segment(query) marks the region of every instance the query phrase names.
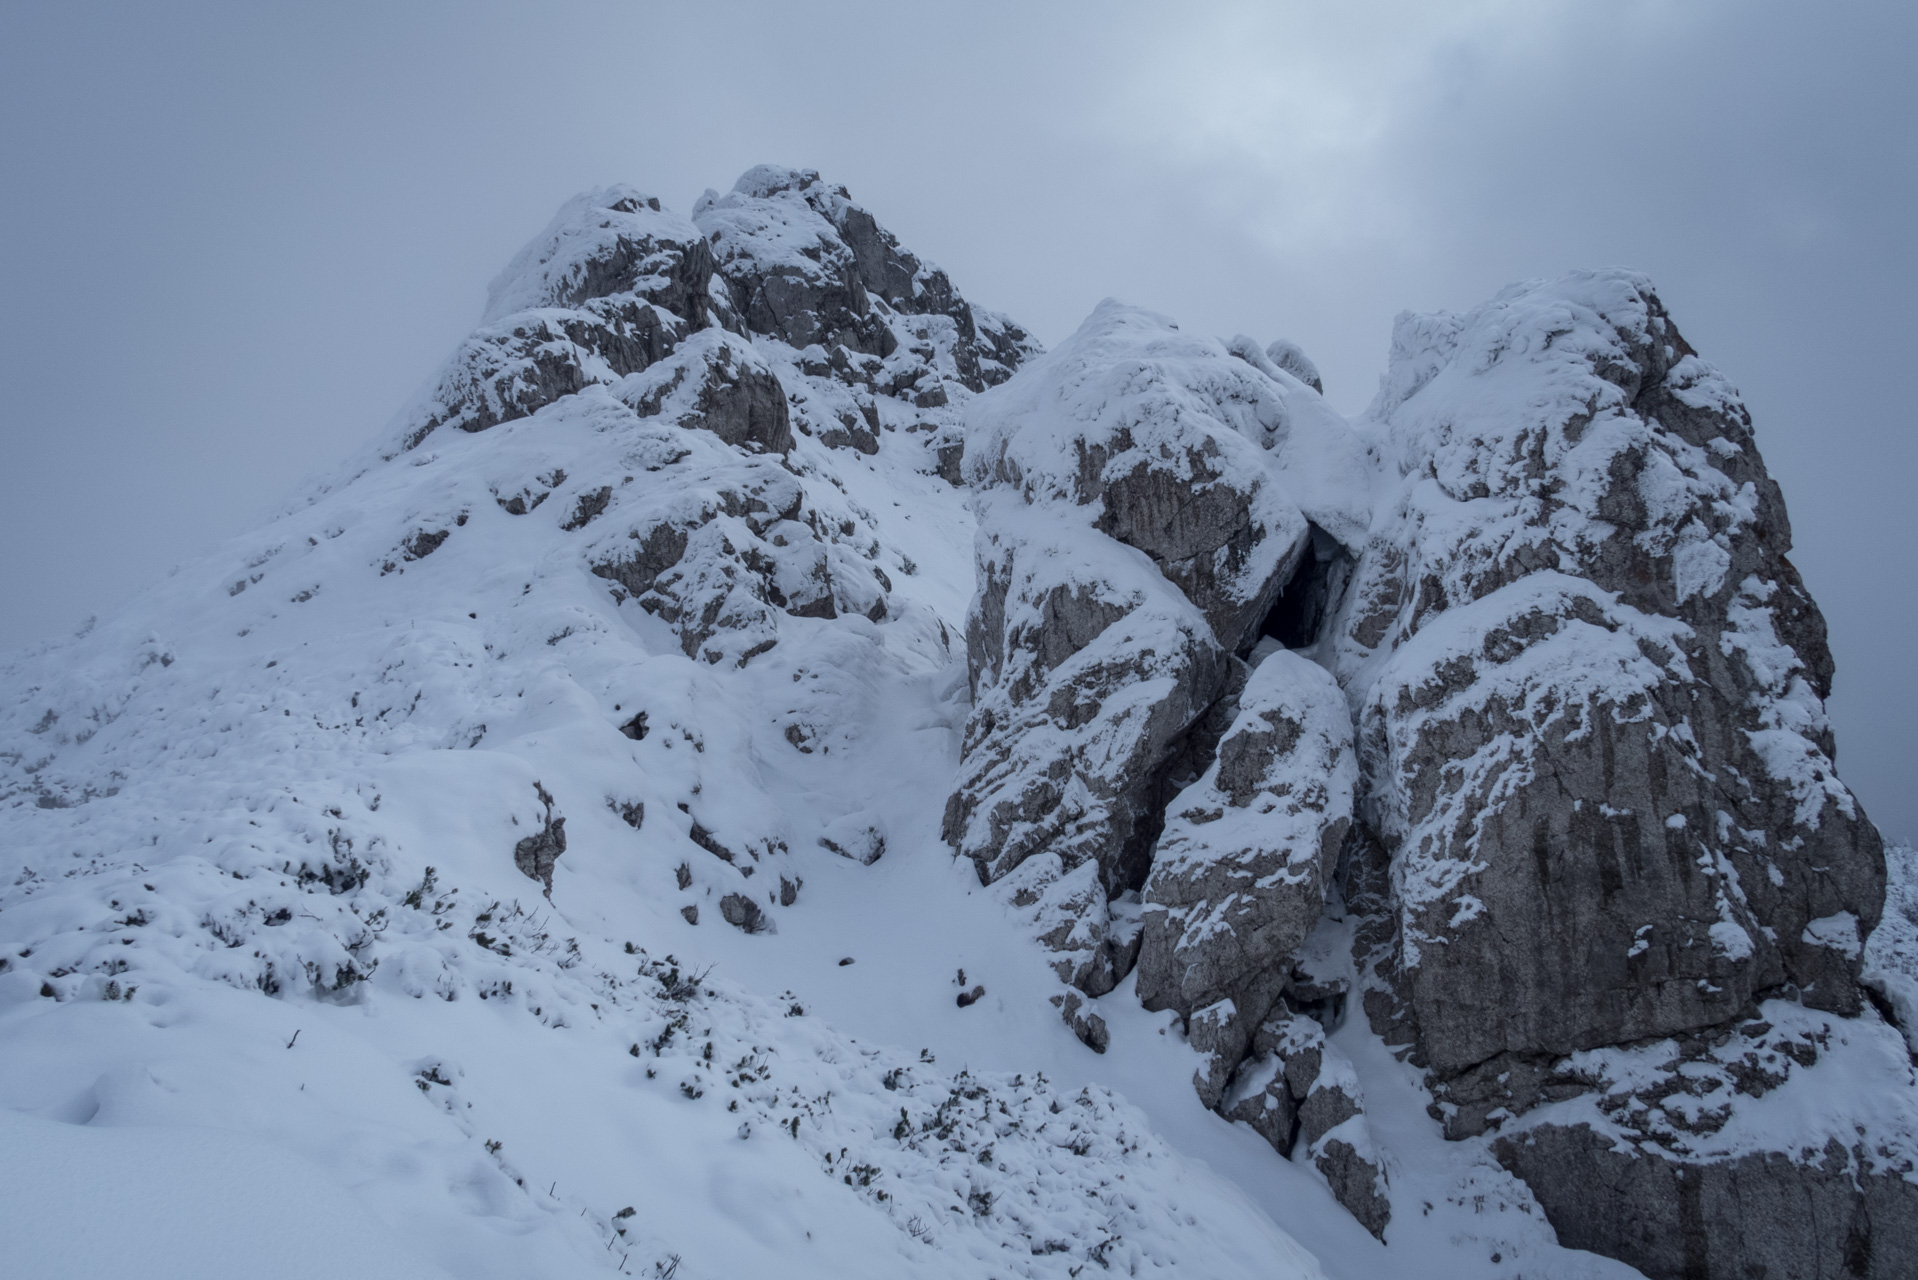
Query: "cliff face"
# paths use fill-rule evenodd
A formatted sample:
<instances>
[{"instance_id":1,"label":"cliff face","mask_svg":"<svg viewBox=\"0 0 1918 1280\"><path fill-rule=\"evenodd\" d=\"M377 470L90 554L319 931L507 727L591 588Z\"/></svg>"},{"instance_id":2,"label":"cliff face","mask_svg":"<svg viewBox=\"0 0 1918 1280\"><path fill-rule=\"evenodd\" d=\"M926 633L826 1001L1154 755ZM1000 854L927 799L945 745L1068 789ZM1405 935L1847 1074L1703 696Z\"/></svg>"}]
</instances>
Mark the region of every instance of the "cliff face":
<instances>
[{"instance_id":1,"label":"cliff face","mask_svg":"<svg viewBox=\"0 0 1918 1280\"><path fill-rule=\"evenodd\" d=\"M1541 1274L1650 1277L1897 1276L1918 1272L1918 1097L1906 1035L1918 989L1918 882L1836 777L1823 620L1790 565L1786 513L1735 391L1682 338L1647 280L1613 271L1516 286L1470 314L1400 317L1378 399L1347 421L1295 343L1213 339L1112 301L1049 354L813 172L762 165L681 216L634 187L573 199L494 282L480 326L366 454L261 530L211 554L88 634L9 661L0 682L0 1110L57 1166L73 1125L243 1129L418 1251L408 1274L1083 1275L1088 1267L1217 1276Z\"/></svg>"},{"instance_id":2,"label":"cliff face","mask_svg":"<svg viewBox=\"0 0 1918 1280\"><path fill-rule=\"evenodd\" d=\"M1330 657L1358 712L1362 819L1375 841L1354 847L1354 878L1376 885L1365 965L1367 1010L1387 1038L1406 1040L1429 1079L1449 1137L1499 1131L1498 1157L1531 1183L1564 1238L1662 1275L1742 1275L1760 1260L1785 1274L1833 1274L1832 1215L1845 1218L1854 1274L1894 1274L1914 1263L1912 1186L1901 1146L1837 1122L1810 1147L1833 1150L1859 1190L1836 1207L1758 1226L1757 1203L1809 1204L1831 1180L1830 1153L1805 1161L1803 1135L1768 1152L1760 1132L1726 1138L1772 1089L1809 1094L1783 1037L1835 1035L1865 1009L1859 961L1884 905L1882 841L1838 776L1822 701L1833 677L1823 621L1789 562L1790 525L1735 391L1687 345L1645 279L1612 272L1513 288L1469 316L1402 318L1373 418L1390 441L1398 473L1337 619ZM1727 1159L1744 1211L1693 1213L1681 1248L1642 1224L1652 1186L1716 1186L1712 1154ZM1668 1045L1656 1070L1627 1084L1590 1055L1653 1041ZM1598 1205L1576 1188L1622 1181L1644 1189ZM1668 1105L1719 1071L1701 1109Z\"/></svg>"},{"instance_id":3,"label":"cliff face","mask_svg":"<svg viewBox=\"0 0 1918 1280\"><path fill-rule=\"evenodd\" d=\"M1341 860L1338 914L1357 914L1359 998L1378 1033L1421 1066L1448 1138L1500 1134L1496 1149L1579 1245L1673 1276L1682 1272L1633 1225L1655 1188L1704 1157L1745 1101L1792 1085L1789 1065L1732 1081L1701 1115L1670 1122L1657 1106L1733 1038L1784 1064L1759 1010L1783 1003L1815 1039L1866 1011L1859 965L1886 896L1882 841L1838 776L1822 703L1833 675L1822 619L1788 560L1790 525L1735 391L1687 345L1645 279L1616 271L1517 286L1471 314L1400 317L1382 390L1363 420L1347 425L1253 343L1187 340L1167 321L1102 310L1072 341L973 411L981 583L969 633L976 701L947 837L1024 900L1041 898L1042 938L1062 951L1060 975L1088 996L1111 990L1138 956L1137 992L1150 1008L1176 1008L1205 1059L1194 1082L1209 1107L1287 1042L1281 1021L1323 996L1298 960ZM1864 1191L1846 1202L1886 1276L1918 1257L1892 1205L1910 1202L1908 1096L1889 1146L1834 1124L1835 1158ZM1734 1275L1762 1253L1789 1274L1818 1274L1827 1210L1746 1245L1744 1216L1704 1213L1686 1227L1715 1274ZM1827 1195L1831 1170L1758 1153L1739 1176L1785 1197ZM1673 1045L1657 1082L1621 1087L1580 1055L1656 1041ZM1328 727L1264 710L1276 687L1310 702L1329 671L1344 694ZM1597 1206L1578 1189L1603 1179L1622 1150L1640 1195ZM1255 711L1280 749L1247 772L1234 751ZM1139 889L1143 945L1116 933L1110 904ZM1600 1099L1599 1129L1569 1125L1574 1098ZM1073 1025L1098 1047L1097 1017L1068 996ZM1347 1203L1372 1214L1370 1176ZM1247 774L1238 795L1220 795L1226 774ZM1356 788L1340 753L1356 740Z\"/></svg>"}]
</instances>

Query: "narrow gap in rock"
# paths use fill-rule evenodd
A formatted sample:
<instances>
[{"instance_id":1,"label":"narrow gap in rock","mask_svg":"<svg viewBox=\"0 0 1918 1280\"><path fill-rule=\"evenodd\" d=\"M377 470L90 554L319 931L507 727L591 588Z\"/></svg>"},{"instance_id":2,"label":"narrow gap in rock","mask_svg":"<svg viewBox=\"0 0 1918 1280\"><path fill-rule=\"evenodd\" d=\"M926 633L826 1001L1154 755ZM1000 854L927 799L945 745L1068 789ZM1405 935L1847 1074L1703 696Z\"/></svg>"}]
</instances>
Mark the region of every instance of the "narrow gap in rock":
<instances>
[{"instance_id":1,"label":"narrow gap in rock","mask_svg":"<svg viewBox=\"0 0 1918 1280\"><path fill-rule=\"evenodd\" d=\"M1330 615L1335 598L1349 576L1352 558L1339 543L1316 525L1312 525L1310 547L1262 621L1258 634L1260 640L1270 639L1287 649L1309 648L1317 642Z\"/></svg>"}]
</instances>

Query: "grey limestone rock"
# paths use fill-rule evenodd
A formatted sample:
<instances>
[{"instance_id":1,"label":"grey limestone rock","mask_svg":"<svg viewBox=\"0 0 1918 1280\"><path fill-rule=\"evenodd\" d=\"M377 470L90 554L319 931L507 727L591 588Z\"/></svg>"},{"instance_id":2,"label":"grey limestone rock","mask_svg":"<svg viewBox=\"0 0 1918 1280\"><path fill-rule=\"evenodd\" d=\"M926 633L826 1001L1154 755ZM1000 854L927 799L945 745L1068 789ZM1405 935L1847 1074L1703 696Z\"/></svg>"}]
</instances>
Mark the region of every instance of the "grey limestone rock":
<instances>
[{"instance_id":1,"label":"grey limestone rock","mask_svg":"<svg viewBox=\"0 0 1918 1280\"><path fill-rule=\"evenodd\" d=\"M669 364L657 366L646 376L626 380L616 392L644 418L662 414L684 428L709 430L726 443L744 451L783 454L791 451L793 440L785 391L768 363L751 345L721 330L711 329L694 334L679 346Z\"/></svg>"},{"instance_id":2,"label":"grey limestone rock","mask_svg":"<svg viewBox=\"0 0 1918 1280\"><path fill-rule=\"evenodd\" d=\"M565 817L554 817L554 799L539 782L535 782L536 794L544 809L540 831L517 841L514 852L515 865L523 874L542 883L544 893L550 897L553 885L553 872L557 859L566 851Z\"/></svg>"},{"instance_id":3,"label":"grey limestone rock","mask_svg":"<svg viewBox=\"0 0 1918 1280\"><path fill-rule=\"evenodd\" d=\"M643 608L675 626L685 653L712 661L743 662L778 638L776 615L833 619L848 602L866 612L884 593L871 567L840 556L843 574L835 574L831 548L794 477L771 460L730 454L702 467L693 457L670 463L677 485L651 487L630 496L616 489L613 507L593 527L603 529L591 553L590 568Z\"/></svg>"},{"instance_id":4,"label":"grey limestone rock","mask_svg":"<svg viewBox=\"0 0 1918 1280\"><path fill-rule=\"evenodd\" d=\"M1171 804L1144 889L1143 938L1138 965L1137 991L1148 1009L1175 1009L1185 1015L1227 999L1248 1029L1262 1024L1289 978L1293 957L1319 920L1330 875L1348 829L1357 771L1344 697L1324 669L1293 653L1282 651L1268 655L1252 673L1238 701L1237 712L1204 776L1180 792Z\"/></svg>"},{"instance_id":5,"label":"grey limestone rock","mask_svg":"<svg viewBox=\"0 0 1918 1280\"><path fill-rule=\"evenodd\" d=\"M1097 995L1124 976L1137 935L1114 936L1106 903L1142 887L1168 796L1204 769L1242 672L1231 652L1246 643L1309 543L1307 522L1279 484L1268 453L1241 431L1244 402L1260 393L1277 403L1268 381L1210 340L1186 339L1160 318L1107 303L1074 338L1016 383L979 401L966 444L966 475L979 494L978 589L967 623L968 666L975 700L965 739L961 779L946 807L945 837L979 866L982 882L1007 882L1015 905L1034 909L1038 931L1062 954L1062 977ZM1127 386L1088 417L1061 416L1061 406L1107 378Z\"/></svg>"},{"instance_id":6,"label":"grey limestone rock","mask_svg":"<svg viewBox=\"0 0 1918 1280\"><path fill-rule=\"evenodd\" d=\"M1349 902L1375 914L1359 931L1374 1024L1426 1066L1449 1133L1461 1138L1593 1087L1576 1054L1631 1042L1709 1043L1771 996L1848 1016L1862 1010L1858 957L1882 907L1884 871L1880 837L1837 775L1823 703L1833 673L1822 621L1789 561L1790 528L1736 392L1685 343L1646 280L1620 271L1516 286L1469 316L1400 317L1391 369L1369 414L1403 478L1375 524L1337 618L1335 669L1360 713L1360 819ZM1637 1258L1627 1227L1577 1188L1621 1178L1665 1196L1690 1184L1655 1143L1617 1167L1605 1144L1542 1136L1510 1162L1589 1249ZM1808 1206L1838 1182L1766 1154L1718 1163L1699 1185L1792 1184ZM1718 1269L1745 1265L1739 1214L1705 1215L1696 1244ZM1656 1274L1757 1274L1733 1269L1693 1270L1683 1260Z\"/></svg>"},{"instance_id":7,"label":"grey limestone rock","mask_svg":"<svg viewBox=\"0 0 1918 1280\"><path fill-rule=\"evenodd\" d=\"M1799 1152L1766 1151L1713 1161L1677 1161L1655 1151L1623 1149L1588 1126L1569 1127L1546 1124L1495 1141L1498 1160L1531 1186L1564 1246L1601 1253L1633 1265L1651 1280L1744 1280L1759 1275L1809 1280L1881 1280L1918 1275L1918 1186L1904 1169L1888 1168L1863 1145L1848 1147L1833 1138L1821 1149Z\"/></svg>"},{"instance_id":8,"label":"grey limestone rock","mask_svg":"<svg viewBox=\"0 0 1918 1280\"><path fill-rule=\"evenodd\" d=\"M1310 1160L1326 1179L1338 1201L1374 1235L1382 1238L1391 1215L1386 1175L1364 1117L1363 1097L1352 1064L1327 1042L1323 1028L1312 1019L1288 1012L1266 1021L1250 1039L1250 1052L1229 1087L1209 1103L1228 1119L1245 1121L1284 1157ZM1199 1082L1202 1100L1208 1096L1207 1082Z\"/></svg>"},{"instance_id":9,"label":"grey limestone rock","mask_svg":"<svg viewBox=\"0 0 1918 1280\"><path fill-rule=\"evenodd\" d=\"M884 357L897 347L897 339L872 308L855 256L816 205L832 194L817 173L764 164L746 172L724 198L709 194L695 206L694 219L711 241L720 278L730 295L732 307L748 331L776 336L795 348L840 346Z\"/></svg>"},{"instance_id":10,"label":"grey limestone rock","mask_svg":"<svg viewBox=\"0 0 1918 1280\"><path fill-rule=\"evenodd\" d=\"M1334 1133L1313 1145L1313 1164L1327 1180L1336 1199L1373 1235L1382 1241L1391 1216L1385 1178L1375 1158L1368 1155L1368 1147L1359 1145Z\"/></svg>"},{"instance_id":11,"label":"grey limestone rock","mask_svg":"<svg viewBox=\"0 0 1918 1280\"><path fill-rule=\"evenodd\" d=\"M1109 1046L1110 1034L1104 1019L1077 990L1068 990L1053 997L1053 1003L1061 1009L1063 1019L1084 1044L1099 1053L1104 1053Z\"/></svg>"},{"instance_id":12,"label":"grey limestone rock","mask_svg":"<svg viewBox=\"0 0 1918 1280\"><path fill-rule=\"evenodd\" d=\"M826 183L817 172L764 164L748 171L725 196L710 192L695 205L694 220L711 240L717 273L734 313L749 332L774 335L798 350L813 346L884 359L904 349L925 358L938 352L942 371L960 386L975 392L1003 381L1039 348L1024 331L1002 316L973 307L957 291L945 273L904 249L844 188ZM923 408L944 400L934 376L919 394Z\"/></svg>"},{"instance_id":13,"label":"grey limestone rock","mask_svg":"<svg viewBox=\"0 0 1918 1280\"><path fill-rule=\"evenodd\" d=\"M1400 354L1376 409L1396 433L1410 476L1396 516L1373 536L1341 622L1339 672L1362 703L1363 813L1395 857L1400 954L1421 1047L1442 1078L1503 1053L1557 1053L1724 1023L1758 993L1788 982L1816 1007L1857 1011L1856 958L1883 900L1879 837L1833 770L1820 697L1830 677L1821 624L1789 564L1783 510L1752 444L1747 415L1722 380L1686 347L1643 280L1618 273L1514 290L1471 318L1401 323ZM1452 426L1474 404L1526 403L1519 385L1550 385L1558 397L1491 414L1473 436Z\"/></svg>"},{"instance_id":14,"label":"grey limestone rock","mask_svg":"<svg viewBox=\"0 0 1918 1280\"><path fill-rule=\"evenodd\" d=\"M747 933L754 934L768 931L771 922L762 909L751 897L741 893L729 893L722 897L720 904L721 915L727 922Z\"/></svg>"},{"instance_id":15,"label":"grey limestone rock","mask_svg":"<svg viewBox=\"0 0 1918 1280\"><path fill-rule=\"evenodd\" d=\"M424 399L402 415L401 448L412 448L441 425L475 432L533 414L541 408L596 383L605 384L643 370L667 355L684 336L709 324L708 289L714 262L706 238L687 219L661 210L658 200L621 185L587 192L565 205L546 230L521 252L494 283L480 328L461 345Z\"/></svg>"},{"instance_id":16,"label":"grey limestone rock","mask_svg":"<svg viewBox=\"0 0 1918 1280\"><path fill-rule=\"evenodd\" d=\"M1229 1092L1222 1095L1216 1108L1227 1120L1246 1122L1282 1156L1290 1156L1298 1128L1298 1103L1287 1083L1284 1060L1275 1056L1249 1059L1241 1065Z\"/></svg>"}]
</instances>

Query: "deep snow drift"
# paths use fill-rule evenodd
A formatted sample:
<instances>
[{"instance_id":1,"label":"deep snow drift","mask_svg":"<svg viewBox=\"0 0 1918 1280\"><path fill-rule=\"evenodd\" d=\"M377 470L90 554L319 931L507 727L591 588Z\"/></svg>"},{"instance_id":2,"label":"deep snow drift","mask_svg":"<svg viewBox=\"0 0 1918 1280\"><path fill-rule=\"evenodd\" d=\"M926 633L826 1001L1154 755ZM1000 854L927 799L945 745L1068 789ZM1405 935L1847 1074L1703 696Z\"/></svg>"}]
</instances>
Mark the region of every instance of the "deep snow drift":
<instances>
[{"instance_id":1,"label":"deep snow drift","mask_svg":"<svg viewBox=\"0 0 1918 1280\"><path fill-rule=\"evenodd\" d=\"M1108 303L1051 356L812 173L764 166L680 216L631 187L574 199L495 281L481 325L376 443L264 528L180 570L116 617L0 670L0 1118L10 1274L193 1275L1631 1276L1625 1263L1563 1246L1514 1134L1598 1133L1657 1168L1787 1151L1908 1186L1918 1130L1907 1035L1918 998L1918 864L1894 849L1877 930L1868 882L1803 889L1788 838L1869 827L1830 769L1821 691L1744 548L1776 490L1717 445L1651 439L1578 378L1635 280L1603 275L1475 315L1403 320L1381 400L1356 423L1331 412L1296 346L1190 336L1163 318ZM1433 725L1499 709L1549 729L1574 675L1669 739L1707 732L1657 706L1696 634L1754 670L1749 747L1687 748L1760 799L1661 807L1657 830L1717 832L1695 914L1625 922L1690 993L1561 1032L1542 1013L1445 1058L1458 1035L1418 985L1460 983L1417 959L1523 895L1444 843L1539 772L1521 734L1487 735L1428 772L1404 763ZM1677 600L1646 603L1539 549L1598 546L1628 519ZM1488 421L1471 398L1512 345L1586 364L1519 363ZM1632 518L1608 494L1629 448L1665 504ZM1671 394L1722 416L1730 389L1691 355ZM1527 432L1560 400L1588 415L1577 440ZM1894 1274L1889 1222L1857 1274ZM1571 321L1534 350L1534 317ZM1489 669L1439 688L1420 672Z\"/></svg>"}]
</instances>

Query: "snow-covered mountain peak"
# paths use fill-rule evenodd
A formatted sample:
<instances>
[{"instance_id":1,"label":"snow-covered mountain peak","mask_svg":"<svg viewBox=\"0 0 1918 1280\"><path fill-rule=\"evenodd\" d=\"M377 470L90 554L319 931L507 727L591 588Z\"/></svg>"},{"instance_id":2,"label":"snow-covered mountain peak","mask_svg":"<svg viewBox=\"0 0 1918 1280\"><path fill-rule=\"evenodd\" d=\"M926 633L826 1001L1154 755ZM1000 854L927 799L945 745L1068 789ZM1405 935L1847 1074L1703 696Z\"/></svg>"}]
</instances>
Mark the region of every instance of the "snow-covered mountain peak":
<instances>
[{"instance_id":1,"label":"snow-covered mountain peak","mask_svg":"<svg viewBox=\"0 0 1918 1280\"><path fill-rule=\"evenodd\" d=\"M1212 338L1110 299L1054 352L962 292L817 172L762 165L681 216L627 185L578 195L496 278L479 324L367 456L272 522L202 557L91 631L0 665L0 1110L14 1251L45 1275L133 1269L161 1233L193 1274L286 1271L262 1240L301 1238L315 1272L425 1275L1485 1276L1692 1276L1902 1274L1918 1253L1918 1104L1898 1019L1918 1003L1911 855L1885 852L1833 767L1823 622L1788 561L1789 527L1736 392L1686 345L1643 277L1602 271L1516 286L1473 312L1400 318L1379 399L1354 422L1330 409L1295 343ZM217 1212L247 1179L278 1189L247 1218ZM331 1240L302 1226L309 1202L340 1217Z\"/></svg>"},{"instance_id":2,"label":"snow-covered mountain peak","mask_svg":"<svg viewBox=\"0 0 1918 1280\"><path fill-rule=\"evenodd\" d=\"M663 209L659 198L622 183L580 193L561 208L547 228L524 248L491 283L482 325L495 323L515 313L545 307L573 307L589 300L624 293L660 290L700 235L686 218ZM685 271L695 279L700 273L696 263Z\"/></svg>"}]
</instances>

